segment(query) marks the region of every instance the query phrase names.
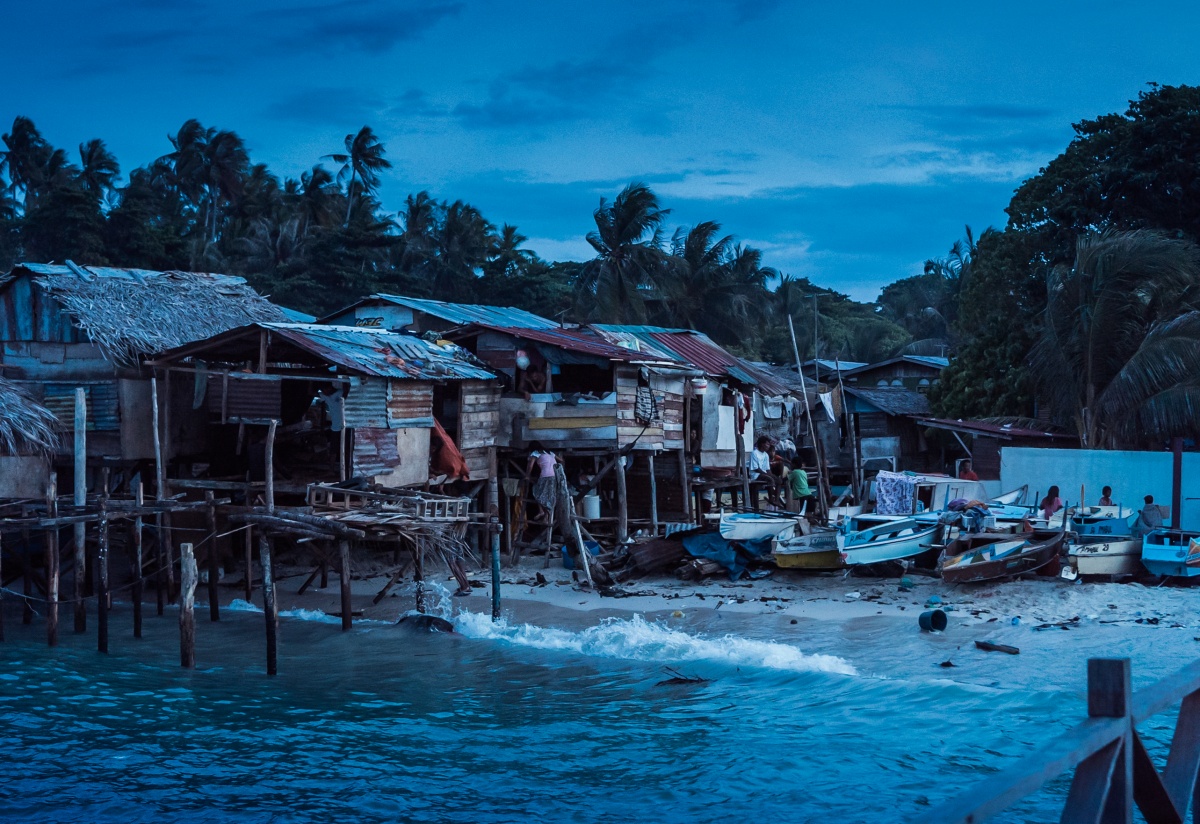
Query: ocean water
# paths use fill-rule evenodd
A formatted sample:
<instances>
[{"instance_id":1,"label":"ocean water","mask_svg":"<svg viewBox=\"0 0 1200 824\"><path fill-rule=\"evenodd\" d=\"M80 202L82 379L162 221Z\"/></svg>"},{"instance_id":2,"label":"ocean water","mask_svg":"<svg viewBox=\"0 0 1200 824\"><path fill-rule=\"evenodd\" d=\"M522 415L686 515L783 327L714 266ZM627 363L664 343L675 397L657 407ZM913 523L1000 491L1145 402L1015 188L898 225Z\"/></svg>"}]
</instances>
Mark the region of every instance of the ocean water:
<instances>
[{"instance_id":1,"label":"ocean water","mask_svg":"<svg viewBox=\"0 0 1200 824\"><path fill-rule=\"evenodd\" d=\"M224 611L218 626L197 608L197 670L179 668L177 612L147 616L145 640L129 638L129 608L119 606L112 619L111 654L97 654L94 634L74 636L66 623L60 648L46 649L41 622L23 628L10 600L0 664L0 820L30 822L557 822L896 821L917 816L932 803L968 787L1077 720L1081 692L1036 685L1036 674L1018 684L952 682L924 663L900 666L913 653L882 654L890 628L802 626L784 641L773 624L757 632L711 619L690 623L616 617L592 628L493 624L483 615L458 616L459 635L417 633L388 624L360 624L348 635L322 614L300 611L284 616L278 677L263 675L263 618L250 607ZM1015 809L1006 821L1055 821L1068 786L1061 780ZM663 686L664 666L711 680L703 685ZM865 654L848 658L823 651L846 643L846 632L858 632Z\"/></svg>"}]
</instances>

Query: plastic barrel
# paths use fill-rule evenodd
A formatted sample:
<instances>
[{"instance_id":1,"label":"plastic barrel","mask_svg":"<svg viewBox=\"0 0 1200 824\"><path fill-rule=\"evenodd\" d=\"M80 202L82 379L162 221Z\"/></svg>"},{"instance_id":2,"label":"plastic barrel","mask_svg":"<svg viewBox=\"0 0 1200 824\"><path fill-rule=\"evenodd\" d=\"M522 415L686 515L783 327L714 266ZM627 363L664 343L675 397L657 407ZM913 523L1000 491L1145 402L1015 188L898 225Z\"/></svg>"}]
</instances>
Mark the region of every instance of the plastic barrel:
<instances>
[{"instance_id":1,"label":"plastic barrel","mask_svg":"<svg viewBox=\"0 0 1200 824\"><path fill-rule=\"evenodd\" d=\"M948 624L947 614L941 608L922 612L919 617L919 624L921 629L925 631L944 631Z\"/></svg>"},{"instance_id":2,"label":"plastic barrel","mask_svg":"<svg viewBox=\"0 0 1200 824\"><path fill-rule=\"evenodd\" d=\"M598 494L591 493L583 497L583 502L584 518L591 520L595 520L600 518L600 498Z\"/></svg>"}]
</instances>

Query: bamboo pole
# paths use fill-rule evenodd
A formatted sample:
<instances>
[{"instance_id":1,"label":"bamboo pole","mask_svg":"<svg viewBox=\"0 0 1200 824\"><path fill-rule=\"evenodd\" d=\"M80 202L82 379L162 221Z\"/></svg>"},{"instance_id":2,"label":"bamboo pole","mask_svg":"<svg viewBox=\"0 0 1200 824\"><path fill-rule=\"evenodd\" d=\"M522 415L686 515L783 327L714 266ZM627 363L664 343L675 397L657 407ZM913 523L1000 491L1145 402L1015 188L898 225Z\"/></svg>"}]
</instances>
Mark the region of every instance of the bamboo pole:
<instances>
[{"instance_id":1,"label":"bamboo pole","mask_svg":"<svg viewBox=\"0 0 1200 824\"><path fill-rule=\"evenodd\" d=\"M658 531L658 515L657 486L655 472L655 450L648 450L648 459L650 494L651 519L652 527L652 537L657 537Z\"/></svg>"},{"instance_id":2,"label":"bamboo pole","mask_svg":"<svg viewBox=\"0 0 1200 824\"><path fill-rule=\"evenodd\" d=\"M180 624L180 644L181 666L189 669L195 667L195 631L194 598L198 575L198 568L191 543L182 543L180 548L181 552L181 587L179 620Z\"/></svg>"},{"instance_id":3,"label":"bamboo pole","mask_svg":"<svg viewBox=\"0 0 1200 824\"><path fill-rule=\"evenodd\" d=\"M858 439L854 427L854 423L849 411L849 405L846 398L840 365L840 358L835 358L835 365L837 378L843 409L843 415L846 425L852 453L852 483L854 491L854 500L856 504L861 502L865 496L861 492L863 484L861 462L861 455L858 448ZM803 379L801 375L801 382L803 387Z\"/></svg>"},{"instance_id":4,"label":"bamboo pole","mask_svg":"<svg viewBox=\"0 0 1200 824\"><path fill-rule=\"evenodd\" d=\"M690 521L692 513L691 510L691 487L689 482L689 478L686 454L686 449L680 449L678 454L679 460L679 467L681 479L681 488L683 500L683 511L685 520Z\"/></svg>"},{"instance_id":5,"label":"bamboo pole","mask_svg":"<svg viewBox=\"0 0 1200 824\"><path fill-rule=\"evenodd\" d=\"M220 615L218 581L219 577L219 559L217 549L217 522L213 490L206 490L205 494L208 534L207 538L208 546L207 552L208 566L208 592L210 619L211 622L219 622Z\"/></svg>"},{"instance_id":6,"label":"bamboo pole","mask_svg":"<svg viewBox=\"0 0 1200 824\"><path fill-rule=\"evenodd\" d=\"M747 463L744 440L744 433L737 430L740 422L741 411L735 407L735 422L734 426L735 446L735 456L738 476L742 482L742 509L757 509L757 501L751 502L751 495L749 481L749 471Z\"/></svg>"},{"instance_id":7,"label":"bamboo pole","mask_svg":"<svg viewBox=\"0 0 1200 824\"><path fill-rule=\"evenodd\" d=\"M77 387L75 391L74 430L74 454L73 503L78 509L86 505L87 410L86 405L86 393L84 387ZM86 569L86 525L81 522L73 526L74 584L74 629L76 633L86 632L86 604L85 597Z\"/></svg>"},{"instance_id":8,"label":"bamboo pole","mask_svg":"<svg viewBox=\"0 0 1200 824\"><path fill-rule=\"evenodd\" d=\"M133 535L134 563L134 577L132 590L133 606L133 635L136 640L142 638L143 602L143 521L140 515L134 520ZM139 479L135 489L135 497L136 505L140 508L144 502L144 488Z\"/></svg>"},{"instance_id":9,"label":"bamboo pole","mask_svg":"<svg viewBox=\"0 0 1200 824\"><path fill-rule=\"evenodd\" d=\"M50 647L57 646L58 638L60 563L58 541L58 528L54 527L45 532L45 544L47 619L47 642ZM51 471L46 493L47 514L49 518L57 518L57 474Z\"/></svg>"},{"instance_id":10,"label":"bamboo pole","mask_svg":"<svg viewBox=\"0 0 1200 824\"><path fill-rule=\"evenodd\" d=\"M824 478L821 463L821 451L817 441L814 419L808 397L807 389L803 377L802 364L800 360L792 318L789 313L788 318L788 324L802 392L808 424L809 434L812 441L817 473L818 499L822 508L823 517L828 517L828 501L826 496ZM816 354L814 354L814 364L816 359Z\"/></svg>"}]
</instances>

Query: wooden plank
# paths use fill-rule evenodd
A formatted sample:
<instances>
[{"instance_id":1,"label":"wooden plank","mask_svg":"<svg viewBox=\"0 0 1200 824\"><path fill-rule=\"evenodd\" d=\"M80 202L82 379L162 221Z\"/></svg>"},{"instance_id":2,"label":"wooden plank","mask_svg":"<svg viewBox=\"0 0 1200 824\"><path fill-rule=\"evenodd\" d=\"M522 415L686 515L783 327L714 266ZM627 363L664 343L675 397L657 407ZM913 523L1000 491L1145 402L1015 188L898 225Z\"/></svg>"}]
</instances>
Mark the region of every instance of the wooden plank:
<instances>
[{"instance_id":1,"label":"wooden plank","mask_svg":"<svg viewBox=\"0 0 1200 824\"><path fill-rule=\"evenodd\" d=\"M1197 787L1197 776L1200 769L1200 693L1194 692L1184 698L1179 712L1163 779L1166 790L1178 810L1185 811Z\"/></svg>"},{"instance_id":2,"label":"wooden plank","mask_svg":"<svg viewBox=\"0 0 1200 824\"><path fill-rule=\"evenodd\" d=\"M1122 745L1120 741L1113 741L1081 762L1076 770L1061 819L1062 824L1100 824L1112 787Z\"/></svg>"},{"instance_id":3,"label":"wooden plank","mask_svg":"<svg viewBox=\"0 0 1200 824\"><path fill-rule=\"evenodd\" d=\"M1128 659L1088 659L1088 716L1093 717L1124 717L1130 714L1130 701L1132 693L1130 686L1130 663Z\"/></svg>"},{"instance_id":4,"label":"wooden plank","mask_svg":"<svg viewBox=\"0 0 1200 824\"><path fill-rule=\"evenodd\" d=\"M1135 722L1139 723L1180 701L1180 697L1200 691L1200 659L1175 673L1150 686L1140 690L1134 697L1132 704L1132 714Z\"/></svg>"},{"instance_id":5,"label":"wooden plank","mask_svg":"<svg viewBox=\"0 0 1200 824\"><path fill-rule=\"evenodd\" d=\"M1139 735L1135 731L1132 735L1133 743L1133 791L1135 803L1149 824L1183 824L1183 817L1160 777Z\"/></svg>"},{"instance_id":6,"label":"wooden plank","mask_svg":"<svg viewBox=\"0 0 1200 824\"><path fill-rule=\"evenodd\" d=\"M531 431L550 430L568 430L597 428L605 425L601 422L607 419L593 417L564 417L560 418L535 418L528 421L528 427Z\"/></svg>"}]
</instances>

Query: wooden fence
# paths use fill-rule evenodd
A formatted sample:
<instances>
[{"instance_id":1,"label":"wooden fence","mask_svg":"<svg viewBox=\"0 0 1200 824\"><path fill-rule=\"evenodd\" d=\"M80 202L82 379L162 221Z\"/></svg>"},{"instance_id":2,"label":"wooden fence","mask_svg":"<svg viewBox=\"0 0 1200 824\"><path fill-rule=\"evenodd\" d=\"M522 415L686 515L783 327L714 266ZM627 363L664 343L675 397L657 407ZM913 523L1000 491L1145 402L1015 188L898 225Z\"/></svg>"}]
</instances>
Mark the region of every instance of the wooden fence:
<instances>
[{"instance_id":1,"label":"wooden fence","mask_svg":"<svg viewBox=\"0 0 1200 824\"><path fill-rule=\"evenodd\" d=\"M1200 661L1134 695L1131 688L1130 659L1089 659L1088 664L1088 719L1050 744L953 799L913 817L912 824L975 824L991 818L1068 770L1076 770L1060 821L1065 823L1132 824L1134 804L1150 824L1184 824L1190 806L1199 807L1197 777L1200 766ZM1137 724L1182 701L1165 769L1160 775L1135 728Z\"/></svg>"}]
</instances>

